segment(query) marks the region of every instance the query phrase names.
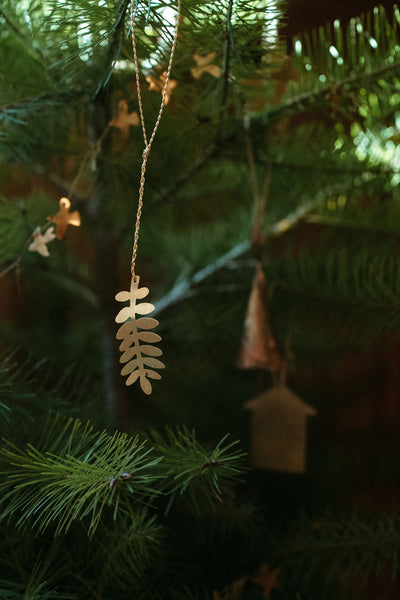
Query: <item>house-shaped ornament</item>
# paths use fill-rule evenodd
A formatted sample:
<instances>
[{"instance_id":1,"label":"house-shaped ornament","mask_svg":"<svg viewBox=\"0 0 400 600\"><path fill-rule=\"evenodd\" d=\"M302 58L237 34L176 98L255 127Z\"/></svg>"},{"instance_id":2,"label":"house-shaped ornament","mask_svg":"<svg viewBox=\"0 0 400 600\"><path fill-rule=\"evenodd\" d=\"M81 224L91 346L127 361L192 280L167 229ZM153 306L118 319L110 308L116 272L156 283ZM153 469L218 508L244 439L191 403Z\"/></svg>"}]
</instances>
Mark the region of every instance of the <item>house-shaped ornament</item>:
<instances>
[{"instance_id":1,"label":"house-shaped ornament","mask_svg":"<svg viewBox=\"0 0 400 600\"><path fill-rule=\"evenodd\" d=\"M317 414L315 410L301 399L282 383L279 383L245 404L245 408L252 410L251 425L251 463L254 468L295 473L301 473L305 472L306 452L306 433L307 417Z\"/></svg>"}]
</instances>

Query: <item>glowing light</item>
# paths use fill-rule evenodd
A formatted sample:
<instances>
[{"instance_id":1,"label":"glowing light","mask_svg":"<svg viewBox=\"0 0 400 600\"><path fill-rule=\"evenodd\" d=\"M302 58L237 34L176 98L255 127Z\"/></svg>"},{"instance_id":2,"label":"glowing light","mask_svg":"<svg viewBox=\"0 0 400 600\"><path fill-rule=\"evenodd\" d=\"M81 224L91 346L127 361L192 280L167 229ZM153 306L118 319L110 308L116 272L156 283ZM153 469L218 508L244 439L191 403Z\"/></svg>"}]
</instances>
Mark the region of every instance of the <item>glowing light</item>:
<instances>
[{"instance_id":1,"label":"glowing light","mask_svg":"<svg viewBox=\"0 0 400 600\"><path fill-rule=\"evenodd\" d=\"M329 47L329 51L332 56L336 59L339 58L339 53L336 48L336 47L332 45Z\"/></svg>"}]
</instances>

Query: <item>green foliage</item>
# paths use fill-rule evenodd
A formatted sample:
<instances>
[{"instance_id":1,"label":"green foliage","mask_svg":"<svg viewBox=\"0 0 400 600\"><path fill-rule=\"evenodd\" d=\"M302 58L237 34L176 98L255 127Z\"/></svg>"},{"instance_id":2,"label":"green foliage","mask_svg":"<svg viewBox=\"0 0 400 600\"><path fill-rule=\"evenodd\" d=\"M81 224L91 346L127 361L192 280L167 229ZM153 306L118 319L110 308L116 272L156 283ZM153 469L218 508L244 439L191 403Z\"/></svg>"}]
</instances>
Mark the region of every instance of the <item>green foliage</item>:
<instances>
[{"instance_id":1,"label":"green foliage","mask_svg":"<svg viewBox=\"0 0 400 600\"><path fill-rule=\"evenodd\" d=\"M125 512L123 497L126 488L138 497L154 493L153 483L156 477L151 471L156 461L146 459L147 453L137 439L131 440L125 434L117 433L110 437L104 433L94 436L90 430L83 428L80 438L76 441L76 430L81 428L79 421L73 428L65 447L65 457L48 454L44 454L29 445L25 452L13 446L2 450L1 460L4 464L13 466L7 468L7 481L2 487L3 497L6 507L3 512L3 517L7 517L10 513L22 513L16 524L22 524L27 518L32 517L31 526L41 532L56 522L55 535L68 531L73 521L77 519L88 522L87 530L90 538L99 525L103 512L108 507L112 507L114 520L119 507ZM124 481L134 477L134 484Z\"/></svg>"},{"instance_id":2,"label":"green foliage","mask_svg":"<svg viewBox=\"0 0 400 600\"><path fill-rule=\"evenodd\" d=\"M186 494L185 500L200 514L212 510L215 505L215 499L222 503L222 491L218 481L221 477L226 483L230 480L236 481L241 473L235 465L239 464L244 455L242 451L232 449L237 445L237 441L224 446L225 436L214 449L205 449L197 442L194 431L188 431L185 427L175 431L167 428L165 439L158 431L152 431L151 435L157 453L165 456L164 466L165 472L170 481L167 485L168 492L172 493L171 504L176 493L181 495Z\"/></svg>"},{"instance_id":3,"label":"green foliage","mask_svg":"<svg viewBox=\"0 0 400 600\"><path fill-rule=\"evenodd\" d=\"M370 520L351 515L300 518L289 527L281 522L288 504L315 506L301 497L301 484L250 474L243 487L243 453L224 434L245 437L248 424L241 405L270 379L254 383L253 373L238 373L234 368L254 266L253 253L262 258L267 274L271 323L279 346L295 366L323 364L399 333L400 271L398 257L399 112L399 10L386 14L381 6L343 25L338 21L292 40L289 60L282 43L275 44L276 20L282 17L281 5L264 0L183 0L179 40L171 76L179 82L162 118L147 173L137 272L153 282L168 367L157 397L147 404L135 390L121 391L114 376L114 293L126 287L143 147L140 129L131 126L127 140L109 123L123 97L130 111L137 110L128 0L3 1L0 11L0 120L0 171L4 189L0 205L0 292L10 302L11 317L0 324L5 346L16 345L34 357L27 361L18 354L0 364L0 424L4 441L1 449L0 596L6 600L67 598L108 600L206 598L259 568L262 556L282 570L282 589L272 597L336 599L342 596L341 574L384 570L389 562L397 575L398 518L384 515ZM158 77L168 62L175 12L170 0L137 1L137 39L144 112L149 131L159 110L160 93L147 90L146 76ZM54 241L49 259L26 252L32 232L56 211L59 196L68 194L83 218L81 230ZM269 184L261 244L253 247L249 240L256 197ZM213 52L222 77L193 77L194 56ZM138 433L141 425L166 424L165 432ZM319 404L350 401L350 397L326 399L310 385ZM243 600L260 596L260 589L244 590ZM126 432L111 432L116 416ZM40 362L43 355L53 356L51 365ZM83 377L72 361L89 371ZM276 493L279 507L270 507Z\"/></svg>"},{"instance_id":4,"label":"green foliage","mask_svg":"<svg viewBox=\"0 0 400 600\"><path fill-rule=\"evenodd\" d=\"M163 531L155 516L149 518L139 512L121 519L117 527L114 527L110 535L105 539L100 541L100 551L104 556L103 571L102 576L105 581L112 574L117 576L129 588L132 574L137 578L144 575L148 567L159 559L161 553L161 546L163 539Z\"/></svg>"},{"instance_id":5,"label":"green foliage","mask_svg":"<svg viewBox=\"0 0 400 600\"><path fill-rule=\"evenodd\" d=\"M206 479L202 486L210 486L221 493L217 478L225 479L236 475L240 454L233 455L228 452L231 446L221 447L222 442L214 449L208 463L205 452L191 433L181 431L176 434L169 432L169 444L166 448L158 437L158 452L152 453L138 437L132 438L126 434L117 432L111 436L105 432L95 433L93 428L78 421L69 420L61 430L56 421L46 432L47 451L42 451L29 444L24 451L9 443L1 451L1 460L6 478L1 485L3 506L2 517L17 516L17 526L28 524L40 533L52 526L55 535L67 532L74 521L81 520L91 538L101 522L105 512L110 512L114 521L119 513L132 516L129 496L133 496L136 503L145 503L160 493L156 482L161 477L173 477L172 489L167 489L168 494L179 490L182 494L196 477ZM157 466L165 452L169 459L161 471ZM204 473L212 470L212 474L204 477Z\"/></svg>"},{"instance_id":6,"label":"green foliage","mask_svg":"<svg viewBox=\"0 0 400 600\"><path fill-rule=\"evenodd\" d=\"M84 398L88 399L91 391L91 385L86 375L73 366L66 368L61 376L48 359L35 362L31 359L23 359L17 352L13 355L2 357L0 364L0 388L1 410L7 411L1 414L7 418L7 423L2 430L2 434L20 437L26 426L30 429L35 418L47 417L47 412L68 410L70 414L74 412L74 404L79 402Z\"/></svg>"},{"instance_id":7,"label":"green foliage","mask_svg":"<svg viewBox=\"0 0 400 600\"><path fill-rule=\"evenodd\" d=\"M297 82L291 82L282 105L272 110L275 112L285 110L308 110L314 104L318 110L322 108L333 110L339 121L343 119L357 120L361 117L374 116L383 117L381 110L373 115L373 109L380 100L393 107L394 103L390 103L390 96L379 94L379 100L375 93L379 86L395 90L396 73L399 66L399 50L396 42L400 25L400 13L398 7L393 5L393 15L387 15L383 6L377 6L371 11L351 19L346 27L338 20L298 36L292 40L294 65L298 70L299 78ZM356 108L363 95L373 102L373 106Z\"/></svg>"},{"instance_id":8,"label":"green foliage","mask_svg":"<svg viewBox=\"0 0 400 600\"><path fill-rule=\"evenodd\" d=\"M169 544L168 521L164 523L161 508L167 504L170 519L176 509L172 502L175 492L185 497L195 486L198 503L204 504L201 494L208 499L209 511L213 512L218 501L210 488L211 484L222 495L229 481L237 479L241 466L243 453L233 450L233 444L225 444L223 440L214 448L201 447L193 433L184 429L168 430L165 437L153 432L152 449L146 440L120 433L96 432L93 427L78 420L49 415L37 432L35 445L28 443L25 449L5 441L1 450L1 486L2 493L0 526L7 534L0 546L0 554L9 552L11 547L24 574L10 570L2 586L4 597L11 600L23 592L27 598L82 598L83 588L93 589L93 585L103 593L119 599L132 588L140 598L198 597L192 582L185 592L181 583L172 584L175 566L169 564L171 557L166 560L163 544ZM3 385L9 397L18 401L19 387ZM14 528L24 531L25 545L19 544ZM40 558L32 564L31 550L42 548ZM149 568L160 572L151 579ZM20 421L30 415L26 414L19 414ZM208 474L208 465L212 466L213 474ZM38 537L30 537L33 529ZM166 576L168 585L161 583ZM8 372L4 369L6 382Z\"/></svg>"},{"instance_id":9,"label":"green foliage","mask_svg":"<svg viewBox=\"0 0 400 600\"><path fill-rule=\"evenodd\" d=\"M284 538L280 533L278 539L271 535L269 560L273 560L283 568L283 577L287 590L294 589L304 593L310 581L318 574L324 573L326 589L337 578L347 581L352 577L362 576L366 589L369 576L379 574L389 566L393 582L397 579L399 564L399 517L397 513L387 514L379 514L369 517L361 517L354 513L335 513L331 511L311 518L301 514L295 522L289 523Z\"/></svg>"}]
</instances>

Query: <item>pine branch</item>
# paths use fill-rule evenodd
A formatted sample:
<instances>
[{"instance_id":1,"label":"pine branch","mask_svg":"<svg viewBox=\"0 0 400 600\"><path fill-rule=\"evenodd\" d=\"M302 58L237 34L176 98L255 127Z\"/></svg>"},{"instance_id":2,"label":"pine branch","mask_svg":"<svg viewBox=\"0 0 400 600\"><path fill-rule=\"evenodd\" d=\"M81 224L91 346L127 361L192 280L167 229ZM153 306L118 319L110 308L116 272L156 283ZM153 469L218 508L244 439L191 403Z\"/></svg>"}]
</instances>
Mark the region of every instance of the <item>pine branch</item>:
<instances>
[{"instance_id":1,"label":"pine branch","mask_svg":"<svg viewBox=\"0 0 400 600\"><path fill-rule=\"evenodd\" d=\"M311 105L318 101L323 105L325 103L331 104L330 99L326 100L332 92L342 88L353 87L362 83L365 85L370 82L375 83L377 78L390 73L394 76L400 73L400 60L384 67L378 68L370 72L360 73L348 77L334 82L317 90L312 90L298 95L283 101L280 105L268 109L263 113L251 117L253 122L265 125L284 114L301 113L309 110Z\"/></svg>"},{"instance_id":2,"label":"pine branch","mask_svg":"<svg viewBox=\"0 0 400 600\"><path fill-rule=\"evenodd\" d=\"M61 411L71 414L75 411L74 404L88 397L89 393L92 388L86 376L73 365L63 371L62 375L57 374L51 362L46 360L34 361L27 359L18 361L16 355L11 355L0 358L0 391L2 402L0 412L7 411L3 415L8 421L16 412L15 419L18 424L18 431L20 435L25 419L30 429L34 416L48 415L49 411ZM49 382L51 382L51 391L49 391Z\"/></svg>"},{"instance_id":3,"label":"pine branch","mask_svg":"<svg viewBox=\"0 0 400 600\"><path fill-rule=\"evenodd\" d=\"M0 14L8 26L15 34L18 38L19 37L26 45L28 41L26 37L5 12L4 9L0 8ZM44 56L39 48L33 48L30 44L29 50L32 54L36 54L43 62Z\"/></svg>"},{"instance_id":4,"label":"pine branch","mask_svg":"<svg viewBox=\"0 0 400 600\"><path fill-rule=\"evenodd\" d=\"M216 136L217 138L219 137L227 105L229 89L230 64L231 56L231 51L233 43L232 20L233 4L233 0L228 0L228 5L226 17L224 50L222 76L222 93L220 110L219 125Z\"/></svg>"},{"instance_id":5,"label":"pine branch","mask_svg":"<svg viewBox=\"0 0 400 600\"><path fill-rule=\"evenodd\" d=\"M5 600L18 600L22 598L32 600L76 600L76 596L65 589L60 589L59 582L68 576L68 567L65 561L60 560L58 543L53 541L46 546L37 541L33 550L32 539L24 539L24 547L22 551L20 542L15 540L11 543L10 531L2 529L6 540L1 555L2 576L0 576L0 597Z\"/></svg>"},{"instance_id":6,"label":"pine branch","mask_svg":"<svg viewBox=\"0 0 400 600\"><path fill-rule=\"evenodd\" d=\"M332 33L328 24L325 30L321 27L310 34L306 32L295 41L294 46L299 42L301 50L295 58L302 70L301 75L303 79L298 85L292 84L291 97L287 97L280 105L270 107L262 113L254 116L254 122L266 124L284 114L300 113L310 109L312 104L322 106L327 103L332 107L332 98L343 90L343 101L351 97L351 92L360 88L361 84L365 87L374 87L379 78L387 77L394 78L400 70L400 62L396 42L400 20L398 8L393 6L393 19L389 20L382 6L356 19L351 19L346 29L335 22ZM295 90L301 87L306 88L305 92L297 94ZM327 80L326 85L320 83ZM374 33L370 33L373 27Z\"/></svg>"},{"instance_id":7,"label":"pine branch","mask_svg":"<svg viewBox=\"0 0 400 600\"><path fill-rule=\"evenodd\" d=\"M97 592L91 584L87 581L78 573L73 573L73 577L82 583L86 589L90 592L91 596L97 600L103 600L102 596Z\"/></svg>"},{"instance_id":8,"label":"pine branch","mask_svg":"<svg viewBox=\"0 0 400 600\"><path fill-rule=\"evenodd\" d=\"M373 167L375 166L362 165L358 168L351 168L344 166L335 166L323 165L316 163L310 164L286 162L287 161L271 161L271 167L279 169L286 169L289 171L297 170L302 172L307 171L326 173L334 175L361 175L366 172L378 175L382 174L393 175L393 168L381 166Z\"/></svg>"},{"instance_id":9,"label":"pine branch","mask_svg":"<svg viewBox=\"0 0 400 600\"><path fill-rule=\"evenodd\" d=\"M155 310L153 314L157 315L171 306L189 297L193 294L193 288L201 283L209 277L213 275L246 253L250 248L250 241L244 241L236 246L213 262L197 272L189 278L177 282L169 292L159 300L155 302Z\"/></svg>"},{"instance_id":10,"label":"pine branch","mask_svg":"<svg viewBox=\"0 0 400 600\"><path fill-rule=\"evenodd\" d=\"M269 266L269 278L274 285L315 298L329 300L333 302L343 303L367 309L397 311L400 301L400 263L385 247L386 252L379 253L375 247L372 251L369 244L356 243L356 247L334 249L325 252L323 256L315 251L302 252L295 262L290 255Z\"/></svg>"},{"instance_id":11,"label":"pine branch","mask_svg":"<svg viewBox=\"0 0 400 600\"><path fill-rule=\"evenodd\" d=\"M94 95L94 102L96 102L97 97L101 94L103 90L110 78L116 62L119 57L124 37L124 23L126 14L132 0L121 0L113 27L108 51L106 61L106 67L104 70L104 76L100 81Z\"/></svg>"},{"instance_id":12,"label":"pine branch","mask_svg":"<svg viewBox=\"0 0 400 600\"><path fill-rule=\"evenodd\" d=\"M156 448L146 450L144 442L119 432L111 436L105 432L95 433L92 427L71 419L65 424L54 418L44 429L42 438L35 447L29 443L25 451L8 442L0 452L1 475L3 480L0 484L2 511L2 518L15 517L17 527L30 527L41 533L51 527L56 535L68 532L74 521L82 521L90 539L107 514L115 521L126 515L130 520L133 528L132 535L143 527L153 527L152 521L144 521L140 514L135 514L134 504L143 500L148 503L161 494L183 493L197 481L197 498L202 493L210 500L210 491L217 496L221 493L220 480L224 482L237 479L239 475L243 453L232 449L237 443L224 444L225 438L213 449L207 450L198 443L193 432L189 432L183 428L176 431L168 430L165 438L155 432L151 433ZM153 542L156 543L156 526L153 530ZM142 537L139 533L136 542L140 545ZM137 568L141 569L139 560Z\"/></svg>"},{"instance_id":13,"label":"pine branch","mask_svg":"<svg viewBox=\"0 0 400 600\"><path fill-rule=\"evenodd\" d=\"M134 493L136 497L155 494L154 482L160 477L154 472L154 468L161 458L149 458L149 452L137 438L131 438L125 434L117 433L111 436L105 432L94 434L91 428L82 429L80 422L76 421L67 425L62 433L61 440L69 430L73 445L67 454L57 456L53 453L41 452L29 444L25 452L10 443L0 453L0 461L3 466L2 476L7 478L0 485L2 492L3 517L14 515L17 519L17 527L31 523L32 528L42 532L51 526L55 528L55 535L67 532L75 520L82 520L87 524L88 536L92 537L100 523L106 508L112 508L114 521L118 510L126 511L127 496Z\"/></svg>"},{"instance_id":14,"label":"pine branch","mask_svg":"<svg viewBox=\"0 0 400 600\"><path fill-rule=\"evenodd\" d=\"M192 164L190 167L178 175L170 186L162 190L156 194L152 203L155 206L163 204L168 200L172 198L177 190L181 190L182 186L186 183L199 171L207 164L209 160L215 156L220 146L217 142L212 141L197 159Z\"/></svg>"},{"instance_id":15,"label":"pine branch","mask_svg":"<svg viewBox=\"0 0 400 600\"><path fill-rule=\"evenodd\" d=\"M150 566L158 561L162 552L161 544L164 533L155 516L149 517L143 511L121 519L117 526L113 528L109 535L99 542L99 559L102 565L102 571L100 579L102 588L118 574L121 586L132 587L132 573L137 578L143 577Z\"/></svg>"},{"instance_id":16,"label":"pine branch","mask_svg":"<svg viewBox=\"0 0 400 600\"><path fill-rule=\"evenodd\" d=\"M190 497L199 513L200 506L214 500L212 495L222 502L220 495L222 494L220 480L225 483L230 480L237 480L241 473L242 463L244 453L233 448L237 445L237 441L224 446L227 435L220 441L215 448L206 449L199 444L195 436L195 432L183 427L174 431L167 427L165 437L155 430L150 433L155 445L156 452L164 456L165 460L163 465L164 471L168 478L166 485L169 494L183 494L188 490L192 492Z\"/></svg>"},{"instance_id":17,"label":"pine branch","mask_svg":"<svg viewBox=\"0 0 400 600\"><path fill-rule=\"evenodd\" d=\"M72 182L67 181L61 177L55 172L51 171L47 168L41 166L37 164L30 164L29 166L33 172L41 176L46 180L55 185L59 188L61 194L72 197L84 205L87 204L88 199L87 195L80 192L74 187L72 195L71 192Z\"/></svg>"},{"instance_id":18,"label":"pine branch","mask_svg":"<svg viewBox=\"0 0 400 600\"><path fill-rule=\"evenodd\" d=\"M362 573L365 577L371 574L378 574L386 565L391 564L393 580L395 579L399 568L400 535L399 530L399 514L383 514L364 519L356 514L334 514L330 512L319 517L311 518L300 515L296 522L292 523L284 536L272 537L268 558L285 570L285 577L303 587L312 573L317 569L325 573L325 577L328 582L335 576Z\"/></svg>"}]
</instances>

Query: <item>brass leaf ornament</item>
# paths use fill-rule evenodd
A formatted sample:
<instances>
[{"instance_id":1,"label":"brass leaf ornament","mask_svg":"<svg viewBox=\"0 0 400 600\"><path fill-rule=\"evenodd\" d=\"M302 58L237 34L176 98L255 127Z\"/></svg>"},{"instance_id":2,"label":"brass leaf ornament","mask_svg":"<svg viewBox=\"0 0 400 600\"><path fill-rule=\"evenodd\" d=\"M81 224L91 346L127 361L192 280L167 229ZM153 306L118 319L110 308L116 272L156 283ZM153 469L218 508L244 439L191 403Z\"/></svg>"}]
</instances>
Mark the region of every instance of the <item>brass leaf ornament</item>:
<instances>
[{"instance_id":1,"label":"brass leaf ornament","mask_svg":"<svg viewBox=\"0 0 400 600\"><path fill-rule=\"evenodd\" d=\"M80 226L81 222L80 215L78 211L70 212L70 208L71 204L68 198L62 197L59 202L60 209L58 213L54 215L47 217L47 220L51 222L56 224L56 235L57 239L62 239L65 235L67 229L69 225Z\"/></svg>"},{"instance_id":2,"label":"brass leaf ornament","mask_svg":"<svg viewBox=\"0 0 400 600\"><path fill-rule=\"evenodd\" d=\"M37 252L46 258L50 255L47 246L47 244L56 238L56 234L54 232L54 227L49 227L42 236L41 227L37 227L33 233L33 242L29 245L28 250L32 252Z\"/></svg>"},{"instance_id":3,"label":"brass leaf ornament","mask_svg":"<svg viewBox=\"0 0 400 600\"><path fill-rule=\"evenodd\" d=\"M112 119L108 124L112 127L119 128L121 132L121 136L125 141L128 139L130 126L139 126L140 122L139 115L135 110L131 113L128 112L128 105L126 99L121 99L118 103L118 112L117 116Z\"/></svg>"},{"instance_id":4,"label":"brass leaf ornament","mask_svg":"<svg viewBox=\"0 0 400 600\"><path fill-rule=\"evenodd\" d=\"M119 361L124 364L120 375L128 375L126 385L131 385L138 380L144 393L151 394L152 390L150 379L162 379L155 369L160 369L166 366L157 357L162 355L162 351L152 344L161 340L160 336L150 330L160 324L154 318L142 317L137 319L137 315L148 315L156 308L148 302L136 303L148 295L149 291L146 287L139 288L140 277L135 274L135 267L143 202L146 168L151 149L162 115L165 106L168 102L173 88L178 84L170 78L172 64L178 37L181 8L181 0L177 0L177 16L168 67L157 80L151 77L145 77L150 84L150 90L161 90L161 105L151 135L147 137L139 75L139 66L136 43L135 28L135 3L131 2L131 23L132 45L136 76L136 87L138 99L140 121L143 135L144 147L142 154L142 161L138 203L131 262L131 282L130 291L119 292L115 297L118 302L129 302L129 306L122 307L114 321L122 324L117 333L116 338L122 341L119 348L122 354Z\"/></svg>"},{"instance_id":5,"label":"brass leaf ornament","mask_svg":"<svg viewBox=\"0 0 400 600\"><path fill-rule=\"evenodd\" d=\"M237 362L237 367L241 369L264 369L272 371L279 371L281 367L281 359L269 322L269 317L267 309L267 287L265 275L262 266L261 261L258 261L254 278L252 283L244 325L241 348Z\"/></svg>"},{"instance_id":6,"label":"brass leaf ornament","mask_svg":"<svg viewBox=\"0 0 400 600\"><path fill-rule=\"evenodd\" d=\"M160 375L153 369L160 369L165 367L164 363L154 357L162 356L162 351L152 344L160 341L161 337L150 330L159 324L155 318L143 317L137 319L137 315L147 315L155 309L153 304L146 302L136 303L146 297L150 290L146 287L139 288L139 276L135 275L132 277L130 291L121 291L114 298L119 302L129 302L129 306L122 308L115 319L116 323L123 323L119 329L116 336L118 340L122 340L119 349L123 353L119 361L124 364L120 375L128 375L126 382L127 387L138 380L144 393L151 394L152 390L150 379L161 379Z\"/></svg>"},{"instance_id":7,"label":"brass leaf ornament","mask_svg":"<svg viewBox=\"0 0 400 600\"><path fill-rule=\"evenodd\" d=\"M196 79L200 79L204 73L208 73L217 78L221 77L221 69L219 66L212 64L212 63L216 56L216 52L212 52L205 56L194 54L193 57L196 63L197 63L195 67L191 68L191 72L192 76Z\"/></svg>"}]
</instances>

